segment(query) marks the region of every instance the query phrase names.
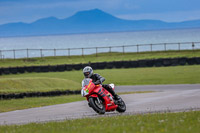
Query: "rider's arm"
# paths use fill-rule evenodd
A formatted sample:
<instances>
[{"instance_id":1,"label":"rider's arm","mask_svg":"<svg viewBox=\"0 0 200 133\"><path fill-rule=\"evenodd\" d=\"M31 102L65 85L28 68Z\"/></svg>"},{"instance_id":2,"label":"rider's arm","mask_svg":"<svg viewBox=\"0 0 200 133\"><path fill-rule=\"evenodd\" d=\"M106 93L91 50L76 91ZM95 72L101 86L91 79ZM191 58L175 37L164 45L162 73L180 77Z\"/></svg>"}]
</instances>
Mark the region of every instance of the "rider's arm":
<instances>
[{"instance_id":1,"label":"rider's arm","mask_svg":"<svg viewBox=\"0 0 200 133\"><path fill-rule=\"evenodd\" d=\"M105 80L106 79L98 74L95 74L95 75L97 79L96 84L102 84Z\"/></svg>"}]
</instances>

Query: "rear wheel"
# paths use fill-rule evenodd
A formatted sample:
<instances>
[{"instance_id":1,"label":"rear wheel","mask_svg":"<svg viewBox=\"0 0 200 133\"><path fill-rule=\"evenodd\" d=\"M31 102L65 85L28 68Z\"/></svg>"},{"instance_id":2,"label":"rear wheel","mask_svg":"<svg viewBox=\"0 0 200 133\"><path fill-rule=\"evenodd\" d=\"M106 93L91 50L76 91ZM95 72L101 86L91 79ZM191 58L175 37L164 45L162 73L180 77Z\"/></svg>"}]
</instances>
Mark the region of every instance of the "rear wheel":
<instances>
[{"instance_id":1,"label":"rear wheel","mask_svg":"<svg viewBox=\"0 0 200 133\"><path fill-rule=\"evenodd\" d=\"M94 111L100 114L104 114L105 112L105 107L102 100L100 98L94 97L90 97L89 99L89 103L91 107L92 107Z\"/></svg>"},{"instance_id":2,"label":"rear wheel","mask_svg":"<svg viewBox=\"0 0 200 133\"><path fill-rule=\"evenodd\" d=\"M124 101L123 102L122 97L118 102L117 104L118 106L116 110L121 113L125 112L126 110L126 105Z\"/></svg>"}]
</instances>

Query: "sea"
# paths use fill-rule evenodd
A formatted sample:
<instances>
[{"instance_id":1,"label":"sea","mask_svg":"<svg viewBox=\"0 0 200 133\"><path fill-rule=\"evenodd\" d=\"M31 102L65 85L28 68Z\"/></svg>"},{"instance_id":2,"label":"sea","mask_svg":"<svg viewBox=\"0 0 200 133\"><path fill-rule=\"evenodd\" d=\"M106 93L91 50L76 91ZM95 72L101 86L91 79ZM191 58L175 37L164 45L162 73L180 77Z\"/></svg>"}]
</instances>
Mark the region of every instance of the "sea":
<instances>
[{"instance_id":1,"label":"sea","mask_svg":"<svg viewBox=\"0 0 200 133\"><path fill-rule=\"evenodd\" d=\"M7 58L27 58L34 57L57 56L61 56L82 55L93 54L97 53L108 52L132 52L153 51L166 50L189 49L200 49L200 27L195 29L184 29L168 30L146 31L124 32L102 33L78 34L57 35L41 36L36 36L14 37L10 37L0 38L0 59ZM186 42L197 42L192 47L192 43L188 43L181 45L176 43L184 43ZM175 43L173 44L167 44L169 43ZM159 45L153 45L155 44L161 44Z\"/></svg>"}]
</instances>

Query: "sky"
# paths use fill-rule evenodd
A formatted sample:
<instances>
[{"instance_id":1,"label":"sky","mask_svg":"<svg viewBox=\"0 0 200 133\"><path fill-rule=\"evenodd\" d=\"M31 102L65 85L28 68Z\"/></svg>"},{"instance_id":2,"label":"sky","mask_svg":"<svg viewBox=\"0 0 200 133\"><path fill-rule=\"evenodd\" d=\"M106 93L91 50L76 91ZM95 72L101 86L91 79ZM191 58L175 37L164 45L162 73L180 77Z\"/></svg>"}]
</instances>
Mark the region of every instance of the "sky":
<instances>
[{"instance_id":1,"label":"sky","mask_svg":"<svg viewBox=\"0 0 200 133\"><path fill-rule=\"evenodd\" d=\"M0 24L10 23L17 22L21 22L30 23L42 18L51 17L51 16L56 17L60 19L66 18L74 14L79 11L95 9L97 8L113 15L119 18L133 20L147 19L151 19L160 20L168 22L178 22L182 21L200 19L200 0L0 0Z\"/></svg>"}]
</instances>

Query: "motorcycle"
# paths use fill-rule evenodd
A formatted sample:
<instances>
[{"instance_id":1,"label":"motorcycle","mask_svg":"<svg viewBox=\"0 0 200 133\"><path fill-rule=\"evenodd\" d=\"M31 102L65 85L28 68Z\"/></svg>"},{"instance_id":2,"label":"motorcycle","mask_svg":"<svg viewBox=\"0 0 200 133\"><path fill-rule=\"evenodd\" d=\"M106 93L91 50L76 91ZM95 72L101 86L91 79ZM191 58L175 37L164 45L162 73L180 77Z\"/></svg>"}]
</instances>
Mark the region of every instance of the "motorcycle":
<instances>
[{"instance_id":1,"label":"motorcycle","mask_svg":"<svg viewBox=\"0 0 200 133\"><path fill-rule=\"evenodd\" d=\"M82 82L82 86L81 95L87 99L89 107L93 108L93 110L99 114L104 114L106 112L115 111L115 110L121 113L126 111L126 107L125 102L124 102L121 97L119 100L114 100L112 94L108 92L105 88L103 88L101 84L97 85L94 84L90 78L85 78ZM112 88L114 91L114 84L109 84Z\"/></svg>"}]
</instances>

